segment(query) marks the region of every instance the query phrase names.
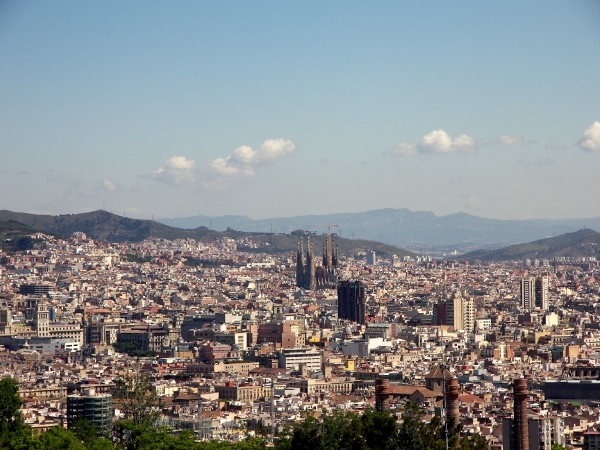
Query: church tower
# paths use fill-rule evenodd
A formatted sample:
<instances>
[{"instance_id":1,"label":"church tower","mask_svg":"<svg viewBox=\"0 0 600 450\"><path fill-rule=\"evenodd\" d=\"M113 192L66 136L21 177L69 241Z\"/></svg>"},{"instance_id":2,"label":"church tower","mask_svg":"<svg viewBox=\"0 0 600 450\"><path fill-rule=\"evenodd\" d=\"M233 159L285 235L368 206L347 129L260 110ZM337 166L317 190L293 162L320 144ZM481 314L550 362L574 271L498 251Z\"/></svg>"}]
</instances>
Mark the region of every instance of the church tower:
<instances>
[{"instance_id":1,"label":"church tower","mask_svg":"<svg viewBox=\"0 0 600 450\"><path fill-rule=\"evenodd\" d=\"M310 290L315 290L316 286L315 269L315 262L313 253L313 249L311 240L309 235L307 242L307 256L305 268L305 280L306 288Z\"/></svg>"},{"instance_id":2,"label":"church tower","mask_svg":"<svg viewBox=\"0 0 600 450\"><path fill-rule=\"evenodd\" d=\"M38 337L45 337L49 336L49 317L48 308L46 304L39 300L36 304L34 313L33 324L36 331Z\"/></svg>"},{"instance_id":3,"label":"church tower","mask_svg":"<svg viewBox=\"0 0 600 450\"><path fill-rule=\"evenodd\" d=\"M296 262L296 283L297 287L305 287L305 264L303 244L301 240L298 244L298 248Z\"/></svg>"}]
</instances>

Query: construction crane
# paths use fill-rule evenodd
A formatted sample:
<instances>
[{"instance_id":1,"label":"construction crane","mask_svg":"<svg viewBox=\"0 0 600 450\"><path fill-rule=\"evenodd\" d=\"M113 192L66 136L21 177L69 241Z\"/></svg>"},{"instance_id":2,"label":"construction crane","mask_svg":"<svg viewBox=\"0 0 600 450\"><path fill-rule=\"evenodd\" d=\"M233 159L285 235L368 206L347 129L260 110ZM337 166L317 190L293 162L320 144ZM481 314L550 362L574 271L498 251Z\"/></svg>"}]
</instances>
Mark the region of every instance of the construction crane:
<instances>
[{"instance_id":1,"label":"construction crane","mask_svg":"<svg viewBox=\"0 0 600 450\"><path fill-rule=\"evenodd\" d=\"M338 224L336 223L318 223L313 226L318 227L327 227L327 234L331 234L331 227L336 227L339 231L340 229L340 235L342 234L342 230Z\"/></svg>"}]
</instances>

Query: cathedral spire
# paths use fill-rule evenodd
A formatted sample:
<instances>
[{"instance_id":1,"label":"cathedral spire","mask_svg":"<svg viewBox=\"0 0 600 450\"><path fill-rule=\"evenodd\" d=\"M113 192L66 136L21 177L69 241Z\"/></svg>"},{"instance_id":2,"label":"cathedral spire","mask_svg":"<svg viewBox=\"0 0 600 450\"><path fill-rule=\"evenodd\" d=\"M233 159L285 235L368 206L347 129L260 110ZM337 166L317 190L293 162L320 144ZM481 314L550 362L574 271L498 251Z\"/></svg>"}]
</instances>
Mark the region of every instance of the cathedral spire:
<instances>
[{"instance_id":1,"label":"cathedral spire","mask_svg":"<svg viewBox=\"0 0 600 450\"><path fill-rule=\"evenodd\" d=\"M302 238L298 244L298 248L296 262L296 283L297 287L305 287L305 262L303 244Z\"/></svg>"}]
</instances>

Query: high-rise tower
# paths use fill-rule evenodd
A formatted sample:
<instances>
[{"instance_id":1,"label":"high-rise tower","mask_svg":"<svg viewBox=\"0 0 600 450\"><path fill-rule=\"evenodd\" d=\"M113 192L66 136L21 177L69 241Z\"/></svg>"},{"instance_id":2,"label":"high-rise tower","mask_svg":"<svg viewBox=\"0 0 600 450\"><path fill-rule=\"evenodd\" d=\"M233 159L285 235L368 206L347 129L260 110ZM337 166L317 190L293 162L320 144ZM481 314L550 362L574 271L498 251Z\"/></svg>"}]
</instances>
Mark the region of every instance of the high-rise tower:
<instances>
[{"instance_id":1,"label":"high-rise tower","mask_svg":"<svg viewBox=\"0 0 600 450\"><path fill-rule=\"evenodd\" d=\"M535 278L535 307L540 309L544 311L548 310L548 293L549 281L548 276L543 276Z\"/></svg>"},{"instance_id":2,"label":"high-rise tower","mask_svg":"<svg viewBox=\"0 0 600 450\"><path fill-rule=\"evenodd\" d=\"M338 319L346 319L361 324L365 323L366 308L365 301L365 285L360 281L341 281L338 285L337 294L338 292Z\"/></svg>"},{"instance_id":3,"label":"high-rise tower","mask_svg":"<svg viewBox=\"0 0 600 450\"><path fill-rule=\"evenodd\" d=\"M535 277L523 277L521 280L521 303L524 310L530 310L534 308L535 304Z\"/></svg>"}]
</instances>

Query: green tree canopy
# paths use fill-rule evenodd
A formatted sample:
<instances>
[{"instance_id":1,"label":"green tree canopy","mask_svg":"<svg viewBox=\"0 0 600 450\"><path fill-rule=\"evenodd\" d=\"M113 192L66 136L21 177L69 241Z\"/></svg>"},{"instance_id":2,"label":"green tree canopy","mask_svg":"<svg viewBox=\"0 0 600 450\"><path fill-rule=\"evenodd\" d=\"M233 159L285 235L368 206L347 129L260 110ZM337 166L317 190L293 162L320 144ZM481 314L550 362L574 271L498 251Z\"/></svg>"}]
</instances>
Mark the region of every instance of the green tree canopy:
<instances>
[{"instance_id":1,"label":"green tree canopy","mask_svg":"<svg viewBox=\"0 0 600 450\"><path fill-rule=\"evenodd\" d=\"M336 449L359 450L445 450L445 426L438 416L427 422L422 421L424 412L414 403L407 403L402 413L400 423L394 415L369 409L360 415L350 412L336 412L325 415L319 419L310 416L293 427L288 434L277 441L275 446L280 450L331 450ZM469 437L460 435L460 427L449 423L448 428L449 448L464 450L488 450L487 441L480 434Z\"/></svg>"},{"instance_id":2,"label":"green tree canopy","mask_svg":"<svg viewBox=\"0 0 600 450\"><path fill-rule=\"evenodd\" d=\"M0 379L0 450L262 450L267 448L262 438L249 439L238 443L223 441L198 441L193 433L186 431L174 433L171 429L154 426L160 413L156 407L156 396L150 389L150 381L145 374L137 378L124 378L118 381L119 394L126 419L116 424L115 431L119 438L114 441L98 435L96 430L85 420L77 421L71 430L56 426L38 435L26 425L20 412L21 401L19 397L17 382L11 378ZM290 430L275 439L274 446L277 450L445 450L445 427L438 416L427 422L423 422L423 412L416 404L408 403L399 416L368 409L361 414L337 411L318 418L309 415ZM488 450L487 440L482 435L461 436L460 427L449 423L448 432L449 447L453 450ZM552 450L567 450L556 445Z\"/></svg>"},{"instance_id":3,"label":"green tree canopy","mask_svg":"<svg viewBox=\"0 0 600 450\"><path fill-rule=\"evenodd\" d=\"M134 427L143 426L149 427L156 423L161 414L158 408L157 396L151 388L151 384L150 379L146 373L142 373L137 377L129 376L123 377L117 380L117 394L125 420L130 421Z\"/></svg>"}]
</instances>

